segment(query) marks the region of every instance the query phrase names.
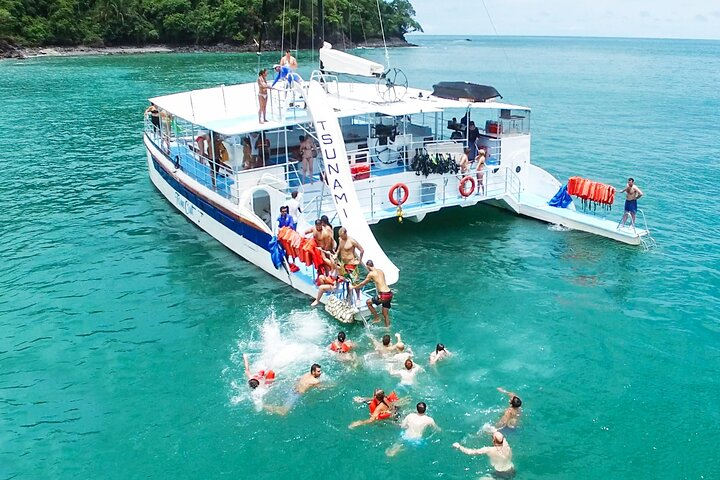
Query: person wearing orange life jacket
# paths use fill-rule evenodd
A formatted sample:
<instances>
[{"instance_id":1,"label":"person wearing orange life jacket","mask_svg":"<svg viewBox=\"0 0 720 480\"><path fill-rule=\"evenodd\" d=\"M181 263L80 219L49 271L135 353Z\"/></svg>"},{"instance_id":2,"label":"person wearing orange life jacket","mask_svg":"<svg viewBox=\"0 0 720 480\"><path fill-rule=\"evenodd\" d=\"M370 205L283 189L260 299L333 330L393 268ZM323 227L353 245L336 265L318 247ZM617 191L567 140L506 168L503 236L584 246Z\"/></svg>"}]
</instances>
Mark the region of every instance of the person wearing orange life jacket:
<instances>
[{"instance_id":1,"label":"person wearing orange life jacket","mask_svg":"<svg viewBox=\"0 0 720 480\"><path fill-rule=\"evenodd\" d=\"M253 374L250 369L249 364L248 355L244 353L243 356L245 370L245 374L248 379L248 385L252 391L250 395L256 410L259 412L263 410L263 398L268 391L268 388L275 379L275 372L272 370L260 370Z\"/></svg>"},{"instance_id":2,"label":"person wearing orange life jacket","mask_svg":"<svg viewBox=\"0 0 720 480\"><path fill-rule=\"evenodd\" d=\"M337 336L337 339L330 344L329 349L336 354L337 359L344 362L352 362L352 366L357 366L357 354L353 351L355 347L354 343L346 340L346 335L344 331L340 331Z\"/></svg>"},{"instance_id":3,"label":"person wearing orange life jacket","mask_svg":"<svg viewBox=\"0 0 720 480\"><path fill-rule=\"evenodd\" d=\"M396 415L396 409L394 405L397 400L397 396L393 393L389 396L386 397L384 391L380 389L375 391L374 396L369 405L370 413L369 419L354 421L349 426L350 430L359 426L369 424L377 421L389 419Z\"/></svg>"},{"instance_id":4,"label":"person wearing orange life jacket","mask_svg":"<svg viewBox=\"0 0 720 480\"><path fill-rule=\"evenodd\" d=\"M245 370L245 374L248 379L248 383L251 389L255 389L262 384L265 385L270 385L275 379L275 372L272 370L259 370L254 374L250 371L249 364L248 355L244 352L243 357Z\"/></svg>"},{"instance_id":5,"label":"person wearing orange life jacket","mask_svg":"<svg viewBox=\"0 0 720 480\"><path fill-rule=\"evenodd\" d=\"M344 331L340 331L337 336L337 340L334 341L330 344L329 349L334 352L343 354L348 353L354 348L354 344L350 341L346 341L346 335Z\"/></svg>"}]
</instances>

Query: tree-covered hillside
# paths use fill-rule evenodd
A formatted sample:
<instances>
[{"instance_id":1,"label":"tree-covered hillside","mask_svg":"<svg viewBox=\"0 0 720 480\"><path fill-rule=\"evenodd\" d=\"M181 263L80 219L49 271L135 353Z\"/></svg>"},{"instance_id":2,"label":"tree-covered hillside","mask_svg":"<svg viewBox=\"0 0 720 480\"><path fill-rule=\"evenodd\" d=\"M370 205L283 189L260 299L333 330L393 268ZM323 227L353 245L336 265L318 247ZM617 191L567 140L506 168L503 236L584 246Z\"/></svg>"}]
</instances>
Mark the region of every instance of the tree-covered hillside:
<instances>
[{"instance_id":1,"label":"tree-covered hillside","mask_svg":"<svg viewBox=\"0 0 720 480\"><path fill-rule=\"evenodd\" d=\"M309 47L312 38L313 20L317 18L316 0L285 0L285 11L283 1L273 0L0 0L0 40L23 46L66 45L143 45L149 43L160 43L182 45L247 44L260 39L278 42L284 39L284 44L294 48L299 35L299 47ZM327 40L351 39L356 43L361 43L367 38L380 38L381 32L376 0L324 0L325 31ZM415 12L409 0L379 0L386 37L403 38L403 34L422 29L413 18Z\"/></svg>"}]
</instances>

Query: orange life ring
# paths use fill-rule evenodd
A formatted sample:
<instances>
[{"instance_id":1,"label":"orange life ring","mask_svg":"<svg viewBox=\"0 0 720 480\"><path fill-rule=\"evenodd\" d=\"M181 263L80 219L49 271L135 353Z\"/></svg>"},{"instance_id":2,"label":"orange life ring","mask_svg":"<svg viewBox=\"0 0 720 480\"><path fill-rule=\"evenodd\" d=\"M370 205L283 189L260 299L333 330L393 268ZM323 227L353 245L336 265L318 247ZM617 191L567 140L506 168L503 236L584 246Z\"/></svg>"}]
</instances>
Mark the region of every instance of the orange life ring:
<instances>
[{"instance_id":1,"label":"orange life ring","mask_svg":"<svg viewBox=\"0 0 720 480\"><path fill-rule=\"evenodd\" d=\"M461 179L458 186L459 192L463 197L468 197L474 193L476 186L476 182L473 177L468 175ZM470 182L470 186L469 191L466 187L468 181Z\"/></svg>"},{"instance_id":2,"label":"orange life ring","mask_svg":"<svg viewBox=\"0 0 720 480\"><path fill-rule=\"evenodd\" d=\"M388 196L391 203L396 206L400 206L406 202L409 196L409 190L407 186L403 183L397 183L392 186L389 192ZM402 189L402 196L398 201L396 194L397 189Z\"/></svg>"}]
</instances>

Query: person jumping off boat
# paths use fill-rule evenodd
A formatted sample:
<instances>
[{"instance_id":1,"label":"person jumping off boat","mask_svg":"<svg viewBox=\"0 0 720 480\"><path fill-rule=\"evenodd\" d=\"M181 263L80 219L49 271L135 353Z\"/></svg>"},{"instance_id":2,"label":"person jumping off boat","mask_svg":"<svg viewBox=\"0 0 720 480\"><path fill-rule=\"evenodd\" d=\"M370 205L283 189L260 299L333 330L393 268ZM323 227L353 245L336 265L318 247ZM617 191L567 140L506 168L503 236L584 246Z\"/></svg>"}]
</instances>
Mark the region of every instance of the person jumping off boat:
<instances>
[{"instance_id":1,"label":"person jumping off boat","mask_svg":"<svg viewBox=\"0 0 720 480\"><path fill-rule=\"evenodd\" d=\"M379 323L380 320L377 311L374 306L381 305L384 322L386 327L390 327L389 314L393 294L387 284L384 273L381 269L374 267L373 260L368 260L365 265L369 273L364 281L350 287L353 289L360 289L371 281L375 284L377 295L371 299L368 299L366 303L373 316L373 323Z\"/></svg>"},{"instance_id":2,"label":"person jumping off boat","mask_svg":"<svg viewBox=\"0 0 720 480\"><path fill-rule=\"evenodd\" d=\"M501 432L495 430L493 433L493 446L485 447L478 449L471 449L464 446L457 442L453 443L453 447L468 455L488 455L493 470L490 478L503 479L512 479L515 475L515 469L512 460L512 450L504 436Z\"/></svg>"},{"instance_id":3,"label":"person jumping off boat","mask_svg":"<svg viewBox=\"0 0 720 480\"><path fill-rule=\"evenodd\" d=\"M630 177L628 180L627 186L620 191L620 193L626 193L626 199L624 207L624 213L619 225L618 228L626 226L625 225L628 215L631 217L631 227L635 226L637 207L637 200L643 196L643 192L634 184L634 178Z\"/></svg>"},{"instance_id":4,"label":"person jumping off boat","mask_svg":"<svg viewBox=\"0 0 720 480\"><path fill-rule=\"evenodd\" d=\"M496 424L496 429L501 429L506 427L513 429L517 427L520 420L522 401L515 393L507 391L500 387L496 389L510 398L509 402L510 406L505 411L503 415Z\"/></svg>"},{"instance_id":5,"label":"person jumping off boat","mask_svg":"<svg viewBox=\"0 0 720 480\"><path fill-rule=\"evenodd\" d=\"M417 413L410 413L401 422L400 427L404 430L401 435L401 442L397 443L386 450L386 454L390 457L394 456L403 449L403 443L409 443L417 445L423 441L423 434L428 427L432 428L438 433L440 429L432 417L426 415L427 405L423 402L419 402L416 406Z\"/></svg>"}]
</instances>

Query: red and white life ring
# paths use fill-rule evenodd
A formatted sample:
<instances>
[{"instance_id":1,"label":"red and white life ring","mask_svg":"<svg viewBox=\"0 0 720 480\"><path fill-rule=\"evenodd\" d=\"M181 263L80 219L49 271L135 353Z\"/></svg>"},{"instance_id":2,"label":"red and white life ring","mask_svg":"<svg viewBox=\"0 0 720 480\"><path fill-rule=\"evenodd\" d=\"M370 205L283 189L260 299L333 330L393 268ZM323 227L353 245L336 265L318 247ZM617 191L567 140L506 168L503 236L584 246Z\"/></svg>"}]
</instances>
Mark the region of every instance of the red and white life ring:
<instances>
[{"instance_id":1,"label":"red and white life ring","mask_svg":"<svg viewBox=\"0 0 720 480\"><path fill-rule=\"evenodd\" d=\"M388 196L391 203L396 206L399 206L403 204L408 200L409 194L409 188L403 183L397 183L392 186L389 192ZM399 200L396 194L398 189L402 189L402 195Z\"/></svg>"},{"instance_id":2,"label":"red and white life ring","mask_svg":"<svg viewBox=\"0 0 720 480\"><path fill-rule=\"evenodd\" d=\"M473 177L468 175L461 179L458 186L460 194L464 197L468 197L474 193L476 186L476 182ZM470 186L468 190L467 186L467 182L470 182Z\"/></svg>"}]
</instances>

